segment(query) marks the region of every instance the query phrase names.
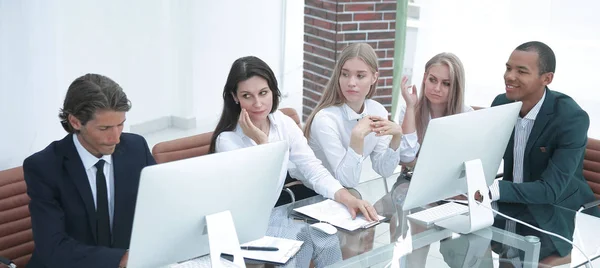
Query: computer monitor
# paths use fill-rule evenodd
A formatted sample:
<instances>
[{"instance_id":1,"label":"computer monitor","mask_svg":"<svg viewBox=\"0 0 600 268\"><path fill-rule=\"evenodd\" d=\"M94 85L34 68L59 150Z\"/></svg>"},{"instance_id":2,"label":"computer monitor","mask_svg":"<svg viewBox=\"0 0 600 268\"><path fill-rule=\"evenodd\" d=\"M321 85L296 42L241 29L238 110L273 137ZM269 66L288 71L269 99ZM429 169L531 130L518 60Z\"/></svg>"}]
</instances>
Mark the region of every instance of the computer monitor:
<instances>
[{"instance_id":1,"label":"computer monitor","mask_svg":"<svg viewBox=\"0 0 600 268\"><path fill-rule=\"evenodd\" d=\"M493 183L508 143L514 129L522 103L516 102L508 104L434 119L430 121L422 144L406 198L402 207L405 211L451 197L469 192L469 187L475 188L485 195L485 201L489 202L488 193L488 186ZM481 223L490 226L493 222L492 214L490 210L488 216L480 216L487 222ZM484 227L478 226L465 226L467 233ZM469 216L479 213L471 210ZM473 166L476 168L465 168L466 164ZM474 179L467 183L467 177ZM470 172L469 176L465 176Z\"/></svg>"},{"instance_id":2,"label":"computer monitor","mask_svg":"<svg viewBox=\"0 0 600 268\"><path fill-rule=\"evenodd\" d=\"M284 141L273 143L151 166L144 168L141 173L129 252L128 267L159 267L209 254L209 247L205 216L228 210L230 210L240 244L264 237L268 226L269 218L277 197L277 189L281 187L287 167L288 157L288 143Z\"/></svg>"}]
</instances>

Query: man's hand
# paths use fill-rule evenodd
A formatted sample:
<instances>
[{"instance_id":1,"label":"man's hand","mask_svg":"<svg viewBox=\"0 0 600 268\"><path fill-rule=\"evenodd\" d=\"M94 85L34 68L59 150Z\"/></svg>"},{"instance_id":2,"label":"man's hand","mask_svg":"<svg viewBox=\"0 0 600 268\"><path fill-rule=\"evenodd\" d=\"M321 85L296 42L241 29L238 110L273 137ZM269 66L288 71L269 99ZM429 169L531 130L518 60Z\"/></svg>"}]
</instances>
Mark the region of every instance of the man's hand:
<instances>
[{"instance_id":1,"label":"man's hand","mask_svg":"<svg viewBox=\"0 0 600 268\"><path fill-rule=\"evenodd\" d=\"M357 213L361 212L367 221L374 221L378 220L378 216L376 211L373 206L366 201L358 199L351 194L347 189L341 189L335 193L335 201L339 202L345 205L350 213L353 219L356 219Z\"/></svg>"},{"instance_id":2,"label":"man's hand","mask_svg":"<svg viewBox=\"0 0 600 268\"><path fill-rule=\"evenodd\" d=\"M119 268L125 268L127 266L128 258L128 249L123 256L119 264Z\"/></svg>"},{"instance_id":3,"label":"man's hand","mask_svg":"<svg viewBox=\"0 0 600 268\"><path fill-rule=\"evenodd\" d=\"M242 130L244 134L256 142L258 145L268 143L268 136L261 130L253 124L249 117L249 116L248 112L244 109L241 110L240 116L238 121Z\"/></svg>"},{"instance_id":4,"label":"man's hand","mask_svg":"<svg viewBox=\"0 0 600 268\"><path fill-rule=\"evenodd\" d=\"M450 198L447 200L457 200L466 201L468 200L466 196L461 194L462 195L458 195Z\"/></svg>"}]
</instances>

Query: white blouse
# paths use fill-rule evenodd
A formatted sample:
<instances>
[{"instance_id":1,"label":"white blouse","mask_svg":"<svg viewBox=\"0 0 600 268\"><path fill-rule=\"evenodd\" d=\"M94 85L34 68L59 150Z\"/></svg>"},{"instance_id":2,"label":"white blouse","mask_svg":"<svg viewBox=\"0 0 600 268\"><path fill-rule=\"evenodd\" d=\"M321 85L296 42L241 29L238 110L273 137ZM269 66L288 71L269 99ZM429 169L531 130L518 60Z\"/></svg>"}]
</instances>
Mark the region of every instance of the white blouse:
<instances>
[{"instance_id":1,"label":"white blouse","mask_svg":"<svg viewBox=\"0 0 600 268\"><path fill-rule=\"evenodd\" d=\"M352 130L361 118L368 115L373 115L388 118L388 113L384 106L374 100L366 99L362 114L357 114L346 104L324 108L316 114L313 120L310 132L309 144L317 157L323 162L325 167L346 187L354 187L358 185L362 168L362 163L367 156L371 157L373 169L383 177L391 176L401 160L406 163L413 160L408 158L413 154L409 141L403 136L398 150L392 150L389 146L392 136L377 137L373 132L364 137L363 156L356 153L349 145Z\"/></svg>"},{"instance_id":2,"label":"white blouse","mask_svg":"<svg viewBox=\"0 0 600 268\"><path fill-rule=\"evenodd\" d=\"M267 141L272 142L286 140L289 145L289 160L292 164L287 167L296 167L295 171L299 172L301 176L296 176L290 169L290 174L294 177L300 180L308 187L327 198L334 199L335 193L343 187L323 166L320 160L315 155L307 143L307 141L298 125L289 117L278 110L268 116L270 123L270 129ZM255 141L245 135L238 123L235 130L223 132L217 137L215 148L216 152L223 152L257 145ZM285 172L280 179L276 195L279 196L285 181Z\"/></svg>"}]
</instances>

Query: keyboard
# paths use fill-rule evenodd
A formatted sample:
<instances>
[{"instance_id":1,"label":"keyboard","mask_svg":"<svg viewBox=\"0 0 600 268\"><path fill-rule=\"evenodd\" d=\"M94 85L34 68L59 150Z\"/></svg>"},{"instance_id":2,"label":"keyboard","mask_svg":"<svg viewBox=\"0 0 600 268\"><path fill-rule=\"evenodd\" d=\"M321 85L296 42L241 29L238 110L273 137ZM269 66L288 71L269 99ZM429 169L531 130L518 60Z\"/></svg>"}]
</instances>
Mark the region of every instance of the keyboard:
<instances>
[{"instance_id":1,"label":"keyboard","mask_svg":"<svg viewBox=\"0 0 600 268\"><path fill-rule=\"evenodd\" d=\"M469 210L468 206L461 204L453 202L449 202L444 204L440 205L421 211L408 215L407 217L419 223L428 227L432 226L436 222L450 218L454 216L463 214L468 213Z\"/></svg>"},{"instance_id":2,"label":"keyboard","mask_svg":"<svg viewBox=\"0 0 600 268\"><path fill-rule=\"evenodd\" d=\"M169 266L169 268L212 268L211 264L210 257L206 256L208 257L204 257L192 260L177 264ZM221 267L232 268L240 268L232 262L225 259L221 258Z\"/></svg>"}]
</instances>

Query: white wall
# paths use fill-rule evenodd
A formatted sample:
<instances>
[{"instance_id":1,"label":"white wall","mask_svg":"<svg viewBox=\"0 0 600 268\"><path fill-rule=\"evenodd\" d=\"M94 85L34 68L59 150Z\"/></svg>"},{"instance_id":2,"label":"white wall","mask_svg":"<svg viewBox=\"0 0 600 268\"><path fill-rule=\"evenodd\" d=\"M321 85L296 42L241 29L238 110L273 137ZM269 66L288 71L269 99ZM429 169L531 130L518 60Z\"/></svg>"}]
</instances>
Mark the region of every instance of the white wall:
<instances>
[{"instance_id":1,"label":"white wall","mask_svg":"<svg viewBox=\"0 0 600 268\"><path fill-rule=\"evenodd\" d=\"M222 92L228 73L233 62L238 58L251 55L261 58L272 68L275 74L279 74L281 66L279 61L281 48L281 1L241 1L212 1L210 7L199 1L194 1L192 6L193 14L193 43L195 48L192 55L194 62L193 77L195 108L199 129L211 130L218 120L222 107ZM231 6L237 6L233 10Z\"/></svg>"},{"instance_id":2,"label":"white wall","mask_svg":"<svg viewBox=\"0 0 600 268\"><path fill-rule=\"evenodd\" d=\"M293 107L301 114L302 100L303 32L303 1L287 0L277 1L261 0L259 1L220 1L212 2L210 8L198 1L194 2L192 9L196 15L193 19L193 43L195 48L192 56L194 60L193 78L195 107L198 125L197 129L201 132L212 131L218 120L222 109L222 92L228 73L233 62L240 57L252 55L261 58L272 68L278 80L283 97L279 107ZM237 7L231 10L232 5Z\"/></svg>"},{"instance_id":3,"label":"white wall","mask_svg":"<svg viewBox=\"0 0 600 268\"><path fill-rule=\"evenodd\" d=\"M303 1L289 1L285 9L282 1L257 0L253 1L236 0L214 1L209 5L202 1L136 0L125 1L111 0L84 1L68 0L46 1L42 0L20 1L0 0L0 112L3 116L0 149L0 170L20 165L24 158L65 135L58 121L57 115L68 86L76 77L90 72L104 74L118 82L124 89L134 106L127 116L126 132L130 125L143 123L165 116L197 117L198 132L212 130L223 105L221 95L229 68L236 58L248 55L258 56L270 65L279 79L284 78L281 88L288 97L283 100L281 107L295 107L300 113L301 101L302 30L289 34L283 40L282 18L287 28L302 29Z\"/></svg>"},{"instance_id":4,"label":"white wall","mask_svg":"<svg viewBox=\"0 0 600 268\"><path fill-rule=\"evenodd\" d=\"M2 134L0 168L4 168L19 165L26 156L45 147L52 140L60 139L65 133L60 126L57 115L68 86L75 78L87 73L100 73L112 78L122 86L134 105L128 116L128 125L170 114L174 106L173 95L168 93L173 83L173 73L170 69L172 45L170 35L168 9L163 8L166 2L137 0L131 1L41 1L0 1L0 50L2 54L0 78L1 111L6 129Z\"/></svg>"},{"instance_id":5,"label":"white wall","mask_svg":"<svg viewBox=\"0 0 600 268\"><path fill-rule=\"evenodd\" d=\"M65 93L58 89L59 82L56 68L57 62L56 17L48 14L57 11L54 5L43 1L34 6L24 4L19 1L0 1L0 113L2 117L2 122L0 150L0 169L17 165L28 153L38 149L48 142L48 137L55 137L62 132L57 120L58 108L61 101L59 95Z\"/></svg>"},{"instance_id":6,"label":"white wall","mask_svg":"<svg viewBox=\"0 0 600 268\"><path fill-rule=\"evenodd\" d=\"M279 83L285 97L280 104L280 107L290 107L295 109L299 114L302 120L303 79L304 29L304 1L292 0L282 0L285 5L285 32L284 58L283 83ZM280 81L283 78L279 77Z\"/></svg>"},{"instance_id":7,"label":"white wall","mask_svg":"<svg viewBox=\"0 0 600 268\"><path fill-rule=\"evenodd\" d=\"M508 0L504 1L484 0L428 0L419 2L422 6L414 69L414 82L421 81L425 62L434 55L443 51L453 52L463 61L466 71L466 100L469 105L489 106L496 95L504 92L503 75L506 61L515 47L524 42L536 40L546 43L554 50L557 58L557 65L554 81L549 87L567 94L574 98L590 115L591 121L589 136L600 139L600 91L596 90L594 79L597 74L597 62L600 62L600 30L600 18L596 12L600 7L600 2L592 0L576 1L548 0Z\"/></svg>"}]
</instances>

